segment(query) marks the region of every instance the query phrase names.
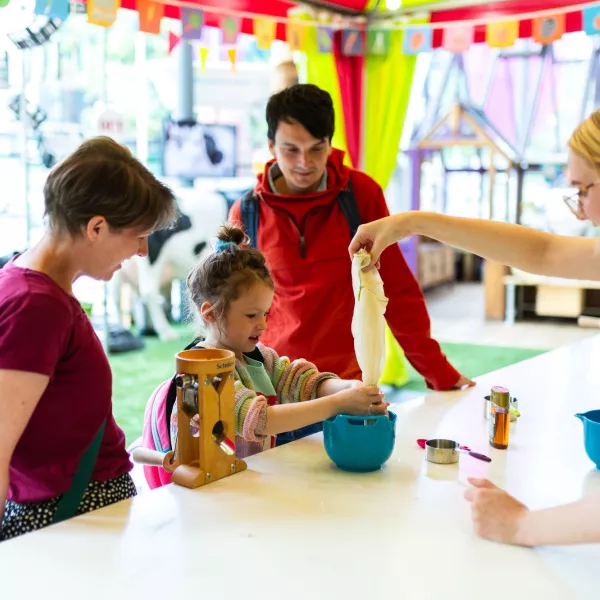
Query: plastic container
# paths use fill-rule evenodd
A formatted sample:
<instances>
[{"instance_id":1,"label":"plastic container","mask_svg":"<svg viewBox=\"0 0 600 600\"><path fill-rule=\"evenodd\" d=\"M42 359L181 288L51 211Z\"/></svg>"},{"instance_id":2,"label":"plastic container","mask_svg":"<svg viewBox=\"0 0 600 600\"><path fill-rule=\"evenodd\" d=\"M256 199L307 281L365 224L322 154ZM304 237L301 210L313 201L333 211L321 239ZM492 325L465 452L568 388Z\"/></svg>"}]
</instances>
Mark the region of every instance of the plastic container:
<instances>
[{"instance_id":1,"label":"plastic container","mask_svg":"<svg viewBox=\"0 0 600 600\"><path fill-rule=\"evenodd\" d=\"M396 414L390 411L388 415L373 416L367 419L348 415L338 415L323 422L324 445L328 456L340 469L351 472L370 472L380 469L392 455L395 443Z\"/></svg>"}]
</instances>

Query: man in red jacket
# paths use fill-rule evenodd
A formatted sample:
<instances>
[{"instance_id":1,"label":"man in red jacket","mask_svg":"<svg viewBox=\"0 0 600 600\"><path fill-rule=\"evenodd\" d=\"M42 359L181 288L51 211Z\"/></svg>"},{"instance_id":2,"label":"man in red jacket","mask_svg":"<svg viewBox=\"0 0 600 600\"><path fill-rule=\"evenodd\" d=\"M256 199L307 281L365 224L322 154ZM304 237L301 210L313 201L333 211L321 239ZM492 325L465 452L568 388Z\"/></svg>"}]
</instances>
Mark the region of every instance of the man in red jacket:
<instances>
[{"instance_id":1,"label":"man in red jacket","mask_svg":"<svg viewBox=\"0 0 600 600\"><path fill-rule=\"evenodd\" d=\"M263 343L291 359L302 357L314 362L320 370L333 372L346 379L361 379L361 374L355 355L351 324L354 306L350 261L347 252L351 237L349 224L338 200L340 193L351 190L362 222L366 223L389 215L382 188L365 173L346 167L343 163L344 153L331 147L334 130L334 113L331 95L315 86L300 83L270 97L266 112L269 146L274 158L259 177L253 194L258 203L258 236L254 243L265 255L275 283L275 297ZM398 246L394 245L383 252L380 271L389 301L385 316L389 326L412 365L423 375L429 387L440 391L474 384L453 368L430 335L430 322L423 295ZM229 220L239 223L243 222L239 200L231 209Z\"/></svg>"}]
</instances>

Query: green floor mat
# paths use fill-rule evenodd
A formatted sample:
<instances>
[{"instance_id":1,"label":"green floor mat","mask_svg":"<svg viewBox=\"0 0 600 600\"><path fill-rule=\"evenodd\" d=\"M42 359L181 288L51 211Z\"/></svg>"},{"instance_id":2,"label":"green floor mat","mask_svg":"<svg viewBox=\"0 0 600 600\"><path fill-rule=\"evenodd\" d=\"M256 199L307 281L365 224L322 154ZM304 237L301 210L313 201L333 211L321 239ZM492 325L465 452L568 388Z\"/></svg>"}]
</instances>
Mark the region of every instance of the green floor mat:
<instances>
[{"instance_id":1,"label":"green floor mat","mask_svg":"<svg viewBox=\"0 0 600 600\"><path fill-rule=\"evenodd\" d=\"M145 338L146 347L142 350L109 356L113 372L113 406L116 421L125 431L128 445L141 435L145 408L147 400L158 384L172 376L174 369L174 355L185 347L195 337L192 329L188 327L177 327L181 337L180 341L162 342L155 338ZM466 344L442 343L442 348L452 365L465 376L474 377L505 367L543 353L543 350L482 346ZM411 366L411 379L403 390L426 391L426 386L422 377Z\"/></svg>"},{"instance_id":2,"label":"green floor mat","mask_svg":"<svg viewBox=\"0 0 600 600\"><path fill-rule=\"evenodd\" d=\"M448 343L440 343L442 349L451 364L462 374L467 377L472 378L485 374L545 353L547 350L466 344ZM410 375L410 380L402 389L418 391L426 391L427 389L424 378L409 365Z\"/></svg>"},{"instance_id":3,"label":"green floor mat","mask_svg":"<svg viewBox=\"0 0 600 600\"><path fill-rule=\"evenodd\" d=\"M156 387L163 381L173 376L175 365L175 354L187 346L196 337L191 327L174 327L180 335L180 340L164 342L152 337L144 338L146 348L142 350L112 355L109 358L113 374L113 409L116 420L120 427L125 431L127 444L132 442L141 435L145 408L148 399Z\"/></svg>"}]
</instances>

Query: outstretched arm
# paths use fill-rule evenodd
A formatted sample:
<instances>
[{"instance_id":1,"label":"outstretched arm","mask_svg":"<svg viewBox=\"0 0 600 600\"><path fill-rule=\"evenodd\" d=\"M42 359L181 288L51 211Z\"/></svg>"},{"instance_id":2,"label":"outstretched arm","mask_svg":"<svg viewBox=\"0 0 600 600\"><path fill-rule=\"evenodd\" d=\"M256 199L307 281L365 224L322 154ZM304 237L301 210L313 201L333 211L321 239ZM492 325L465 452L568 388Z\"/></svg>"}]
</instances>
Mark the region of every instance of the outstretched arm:
<instances>
[{"instance_id":1,"label":"outstretched arm","mask_svg":"<svg viewBox=\"0 0 600 600\"><path fill-rule=\"evenodd\" d=\"M477 479L469 479L472 486L465 494L466 499L472 503L472 516L476 532L482 537L502 543L526 546L560 545L594 543L600 543L600 495L594 494L576 502L543 510L531 511L507 493L487 480Z\"/></svg>"},{"instance_id":2,"label":"outstretched arm","mask_svg":"<svg viewBox=\"0 0 600 600\"><path fill-rule=\"evenodd\" d=\"M386 247L402 239L418 234L426 236L480 256L489 260L511 266L535 274L577 279L600 280L600 247L595 239L555 235L519 225L493 221L453 217L436 213L414 211L396 214L361 226L351 244L350 249L351 255L363 247L370 251L376 261Z\"/></svg>"}]
</instances>

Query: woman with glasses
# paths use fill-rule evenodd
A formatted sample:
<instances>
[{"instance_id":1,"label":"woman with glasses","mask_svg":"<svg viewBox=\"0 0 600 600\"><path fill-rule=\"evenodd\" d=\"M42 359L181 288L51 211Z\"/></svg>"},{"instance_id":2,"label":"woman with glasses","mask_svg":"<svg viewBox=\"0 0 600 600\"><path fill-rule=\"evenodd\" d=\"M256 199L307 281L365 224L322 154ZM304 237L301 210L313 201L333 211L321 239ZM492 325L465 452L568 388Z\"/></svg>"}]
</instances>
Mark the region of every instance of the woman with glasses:
<instances>
[{"instance_id":1,"label":"woman with glasses","mask_svg":"<svg viewBox=\"0 0 600 600\"><path fill-rule=\"evenodd\" d=\"M597 239L560 236L513 224L452 217L440 214L423 212L410 212L398 214L360 226L349 248L351 256L362 248L368 249L373 258L370 268L378 263L380 255L386 247L400 240L416 234L429 237L496 262L508 265L530 273L571 279L600 280L600 246ZM594 495L574 503L539 511L530 511L522 504L487 480L470 479L471 486L464 495L472 505L472 516L477 533L485 538L505 543L527 546L600 542L600 496ZM579 124L568 143L568 178L576 191L564 199L577 219L591 221L595 226L600 225L600 109Z\"/></svg>"}]
</instances>

